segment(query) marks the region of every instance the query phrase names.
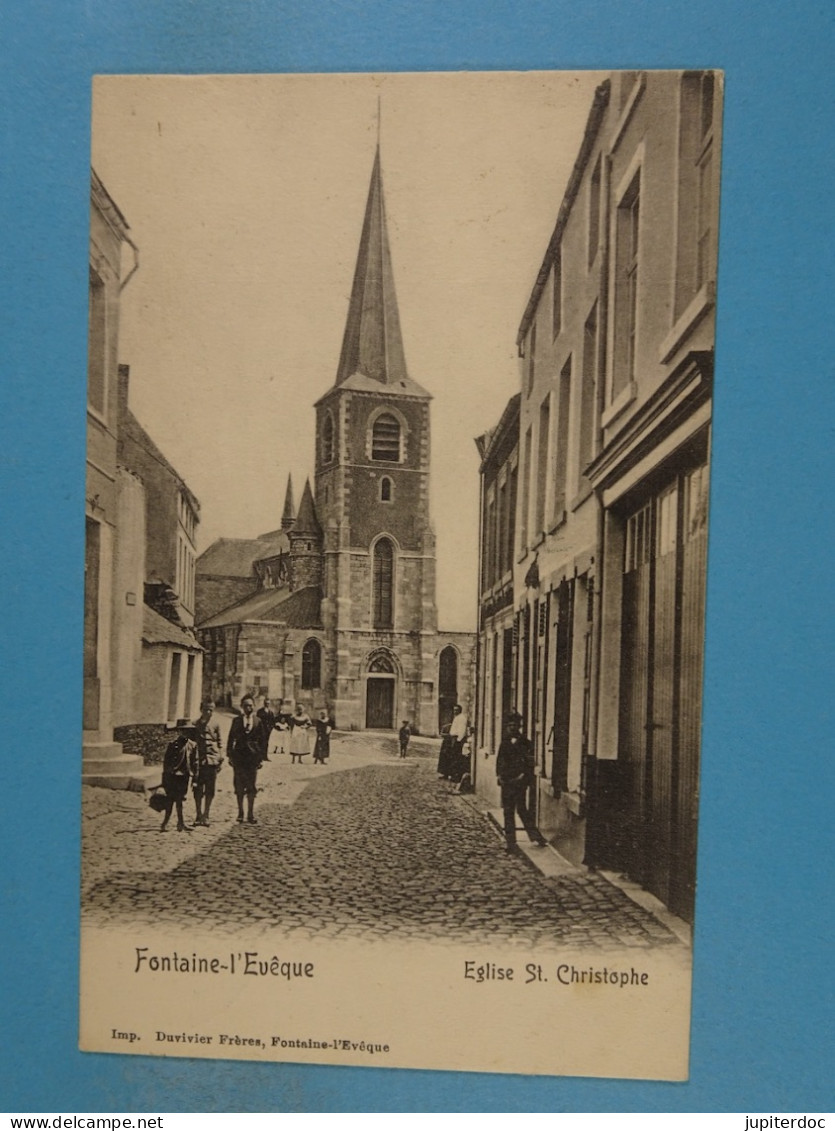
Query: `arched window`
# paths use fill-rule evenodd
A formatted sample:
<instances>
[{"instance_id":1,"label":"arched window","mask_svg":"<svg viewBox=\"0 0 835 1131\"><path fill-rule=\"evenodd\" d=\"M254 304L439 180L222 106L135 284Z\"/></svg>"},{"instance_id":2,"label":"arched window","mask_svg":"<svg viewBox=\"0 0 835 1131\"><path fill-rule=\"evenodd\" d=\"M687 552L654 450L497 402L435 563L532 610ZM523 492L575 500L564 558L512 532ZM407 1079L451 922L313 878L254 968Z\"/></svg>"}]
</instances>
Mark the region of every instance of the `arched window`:
<instances>
[{"instance_id":1,"label":"arched window","mask_svg":"<svg viewBox=\"0 0 835 1131\"><path fill-rule=\"evenodd\" d=\"M385 476L380 480L380 500L384 502L392 502L392 481L389 477Z\"/></svg>"},{"instance_id":2,"label":"arched window","mask_svg":"<svg viewBox=\"0 0 835 1131\"><path fill-rule=\"evenodd\" d=\"M391 659L386 654L377 654L371 661L369 665L369 673L373 673L394 674L394 666Z\"/></svg>"},{"instance_id":3,"label":"arched window","mask_svg":"<svg viewBox=\"0 0 835 1131\"><path fill-rule=\"evenodd\" d=\"M394 549L390 540L382 538L375 544L373 554L373 627L378 628L393 628L393 583Z\"/></svg>"},{"instance_id":4,"label":"arched window","mask_svg":"<svg viewBox=\"0 0 835 1131\"><path fill-rule=\"evenodd\" d=\"M310 639L303 645L302 656L301 687L304 691L321 688L321 646L316 639Z\"/></svg>"},{"instance_id":5,"label":"arched window","mask_svg":"<svg viewBox=\"0 0 835 1131\"><path fill-rule=\"evenodd\" d=\"M334 455L334 425L332 415L328 411L325 415L322 428L322 459L324 463L329 463L333 461Z\"/></svg>"},{"instance_id":6,"label":"arched window","mask_svg":"<svg viewBox=\"0 0 835 1131\"><path fill-rule=\"evenodd\" d=\"M373 461L399 462L401 457L401 432L399 422L395 416L390 413L381 413L373 423L372 434L371 457Z\"/></svg>"}]
</instances>

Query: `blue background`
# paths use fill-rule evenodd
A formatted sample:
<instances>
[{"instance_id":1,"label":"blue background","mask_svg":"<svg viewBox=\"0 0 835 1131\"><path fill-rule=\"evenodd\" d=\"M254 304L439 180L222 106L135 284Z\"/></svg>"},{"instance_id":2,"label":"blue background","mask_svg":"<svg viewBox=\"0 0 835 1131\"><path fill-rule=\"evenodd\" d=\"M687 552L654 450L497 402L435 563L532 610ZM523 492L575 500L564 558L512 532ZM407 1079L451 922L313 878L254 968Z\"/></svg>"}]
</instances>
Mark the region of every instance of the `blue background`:
<instances>
[{"instance_id":1,"label":"blue background","mask_svg":"<svg viewBox=\"0 0 835 1131\"><path fill-rule=\"evenodd\" d=\"M4 1031L0 1108L9 1111L815 1111L829 1107L831 927L825 882L831 870L832 534L832 115L833 6L825 3L651 0L341 0L160 0L8 0L4 10L0 107L3 373L0 410L3 504L0 551L5 612L2 867L5 920L2 942ZM76 756L80 731L90 84L92 73L670 67L724 67L726 84L706 694L691 1078L687 1085L174 1060L77 1053L79 776Z\"/></svg>"}]
</instances>

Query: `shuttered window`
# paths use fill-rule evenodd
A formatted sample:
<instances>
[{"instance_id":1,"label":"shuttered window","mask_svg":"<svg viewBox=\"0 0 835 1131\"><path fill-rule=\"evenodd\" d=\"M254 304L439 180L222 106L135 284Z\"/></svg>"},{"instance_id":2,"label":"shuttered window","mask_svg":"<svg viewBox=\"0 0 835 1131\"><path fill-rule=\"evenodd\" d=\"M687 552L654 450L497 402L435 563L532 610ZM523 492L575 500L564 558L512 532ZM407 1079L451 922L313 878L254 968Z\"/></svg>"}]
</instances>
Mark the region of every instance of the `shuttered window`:
<instances>
[{"instance_id":1,"label":"shuttered window","mask_svg":"<svg viewBox=\"0 0 835 1131\"><path fill-rule=\"evenodd\" d=\"M392 414L383 413L375 420L372 431L372 439L371 458L375 461L400 462L400 425L398 421Z\"/></svg>"},{"instance_id":2,"label":"shuttered window","mask_svg":"<svg viewBox=\"0 0 835 1131\"><path fill-rule=\"evenodd\" d=\"M388 539L382 538L375 545L373 555L373 624L375 628L391 628L393 624L393 563L394 556L392 543Z\"/></svg>"}]
</instances>

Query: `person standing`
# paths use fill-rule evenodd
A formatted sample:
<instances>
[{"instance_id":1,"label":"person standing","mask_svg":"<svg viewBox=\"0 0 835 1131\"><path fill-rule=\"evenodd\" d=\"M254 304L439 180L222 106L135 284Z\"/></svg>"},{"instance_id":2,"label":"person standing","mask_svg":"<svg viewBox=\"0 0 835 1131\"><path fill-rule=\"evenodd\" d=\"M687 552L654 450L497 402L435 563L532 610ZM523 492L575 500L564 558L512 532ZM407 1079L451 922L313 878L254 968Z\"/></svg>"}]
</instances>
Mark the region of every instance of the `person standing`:
<instances>
[{"instance_id":1,"label":"person standing","mask_svg":"<svg viewBox=\"0 0 835 1131\"><path fill-rule=\"evenodd\" d=\"M327 711L323 709L319 712L319 716L314 722L316 736L313 757L314 763L325 765L330 753L330 735L333 727Z\"/></svg>"},{"instance_id":2,"label":"person standing","mask_svg":"<svg viewBox=\"0 0 835 1131\"><path fill-rule=\"evenodd\" d=\"M291 729L290 744L291 764L297 761L302 765L304 756L310 752L310 742L308 731L312 724L312 721L301 703L297 703L294 713L291 717Z\"/></svg>"},{"instance_id":3,"label":"person standing","mask_svg":"<svg viewBox=\"0 0 835 1131\"><path fill-rule=\"evenodd\" d=\"M398 733L399 747L400 758L406 758L409 743L411 735L411 731L408 720L404 720L402 725Z\"/></svg>"},{"instance_id":4,"label":"person standing","mask_svg":"<svg viewBox=\"0 0 835 1131\"><path fill-rule=\"evenodd\" d=\"M216 778L224 760L222 753L222 744L219 724L211 722L215 705L212 699L207 699L201 705L201 713L195 725L195 749L193 754L192 775L192 789L196 811L195 825L208 827L210 809L215 794Z\"/></svg>"},{"instance_id":5,"label":"person standing","mask_svg":"<svg viewBox=\"0 0 835 1131\"><path fill-rule=\"evenodd\" d=\"M450 725L449 733L453 742L449 757L447 776L453 782L460 783L464 773L469 773L469 754L464 752L469 734L468 717L464 714L461 705L456 704L453 709L453 719Z\"/></svg>"},{"instance_id":6,"label":"person standing","mask_svg":"<svg viewBox=\"0 0 835 1131\"><path fill-rule=\"evenodd\" d=\"M166 831L172 812L176 805L177 814L177 831L187 831L183 815L183 802L187 796L190 772L190 768L194 760L196 748L194 727L190 720L180 719L176 724L179 734L167 747L163 760L162 783L165 796L166 806L160 832Z\"/></svg>"},{"instance_id":7,"label":"person standing","mask_svg":"<svg viewBox=\"0 0 835 1131\"><path fill-rule=\"evenodd\" d=\"M233 719L227 742L227 757L233 769L233 784L237 802L239 823L244 822L244 797L247 802L247 823L257 824L254 814L257 774L266 753L266 738L261 721L255 716L253 696L246 694L241 701L241 714Z\"/></svg>"},{"instance_id":8,"label":"person standing","mask_svg":"<svg viewBox=\"0 0 835 1131\"><path fill-rule=\"evenodd\" d=\"M269 697L264 696L262 705L256 713L263 727L266 738L265 753L264 761L270 761L269 754L269 747L273 729L276 721L276 715L271 709Z\"/></svg>"},{"instance_id":9,"label":"person standing","mask_svg":"<svg viewBox=\"0 0 835 1131\"><path fill-rule=\"evenodd\" d=\"M518 852L516 838L516 814L520 817L530 840L542 848L547 842L535 825L526 804L526 793L535 779L535 756L532 743L521 733L522 717L516 711L507 716L505 736L500 745L496 762L497 781L501 789L501 802L503 811L506 849L509 853Z\"/></svg>"}]
</instances>

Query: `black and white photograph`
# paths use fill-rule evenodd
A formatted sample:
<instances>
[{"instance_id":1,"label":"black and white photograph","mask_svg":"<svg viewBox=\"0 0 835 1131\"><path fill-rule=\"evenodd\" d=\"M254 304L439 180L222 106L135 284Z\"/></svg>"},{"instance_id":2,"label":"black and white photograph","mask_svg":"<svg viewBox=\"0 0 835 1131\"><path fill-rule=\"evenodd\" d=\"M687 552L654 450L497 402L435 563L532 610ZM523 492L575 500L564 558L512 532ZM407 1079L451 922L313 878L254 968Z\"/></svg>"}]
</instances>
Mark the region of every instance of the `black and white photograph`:
<instances>
[{"instance_id":1,"label":"black and white photograph","mask_svg":"<svg viewBox=\"0 0 835 1131\"><path fill-rule=\"evenodd\" d=\"M93 80L83 678L81 1048L97 1052L579 1076L687 1080L696 871L722 110L721 71L624 71L98 76Z\"/></svg>"}]
</instances>

